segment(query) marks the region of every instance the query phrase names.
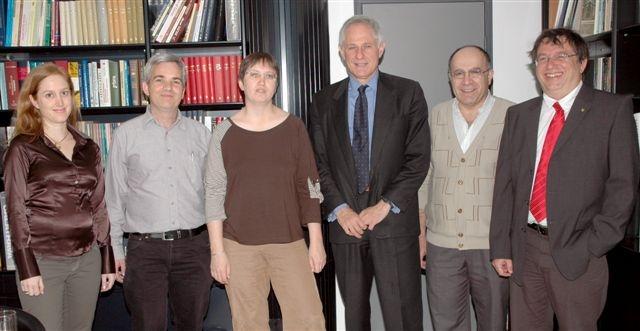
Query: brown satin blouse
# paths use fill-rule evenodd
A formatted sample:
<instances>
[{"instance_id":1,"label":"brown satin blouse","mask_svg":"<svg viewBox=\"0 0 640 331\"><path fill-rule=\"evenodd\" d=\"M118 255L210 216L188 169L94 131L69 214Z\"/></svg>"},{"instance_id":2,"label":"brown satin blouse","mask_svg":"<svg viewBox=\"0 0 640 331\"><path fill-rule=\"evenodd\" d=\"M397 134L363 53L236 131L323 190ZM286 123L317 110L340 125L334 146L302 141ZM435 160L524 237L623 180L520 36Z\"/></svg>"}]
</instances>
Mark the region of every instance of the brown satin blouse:
<instances>
[{"instance_id":1,"label":"brown satin blouse","mask_svg":"<svg viewBox=\"0 0 640 331\"><path fill-rule=\"evenodd\" d=\"M97 144L69 125L69 130L76 142L71 160L67 159L47 138L19 135L12 140L4 158L4 177L12 245L19 275L21 280L41 275L34 256L79 256L89 251L93 245L98 245L102 256L102 274L115 272L114 262L109 233L110 226L104 200L104 180L99 148Z\"/></svg>"}]
</instances>

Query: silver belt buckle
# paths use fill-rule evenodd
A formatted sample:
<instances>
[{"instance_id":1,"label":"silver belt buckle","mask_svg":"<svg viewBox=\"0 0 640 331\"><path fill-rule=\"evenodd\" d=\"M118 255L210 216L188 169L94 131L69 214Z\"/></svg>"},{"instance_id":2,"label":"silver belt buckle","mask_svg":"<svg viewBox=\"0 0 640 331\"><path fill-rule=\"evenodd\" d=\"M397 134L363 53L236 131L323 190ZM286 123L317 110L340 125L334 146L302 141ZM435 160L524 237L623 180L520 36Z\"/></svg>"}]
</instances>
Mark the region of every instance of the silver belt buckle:
<instances>
[{"instance_id":1,"label":"silver belt buckle","mask_svg":"<svg viewBox=\"0 0 640 331\"><path fill-rule=\"evenodd\" d=\"M167 235L167 232L163 232L162 237L163 240L168 241L172 241L176 238L167 238L166 233Z\"/></svg>"}]
</instances>

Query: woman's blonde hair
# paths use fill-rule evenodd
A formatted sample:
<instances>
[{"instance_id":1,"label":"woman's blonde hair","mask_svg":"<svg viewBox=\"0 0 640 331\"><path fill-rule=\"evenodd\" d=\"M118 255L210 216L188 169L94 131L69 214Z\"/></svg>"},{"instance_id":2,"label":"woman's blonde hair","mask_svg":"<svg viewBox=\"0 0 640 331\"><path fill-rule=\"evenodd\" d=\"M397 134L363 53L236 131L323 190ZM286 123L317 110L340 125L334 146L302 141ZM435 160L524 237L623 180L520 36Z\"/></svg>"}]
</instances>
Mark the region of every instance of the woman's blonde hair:
<instances>
[{"instance_id":1,"label":"woman's blonde hair","mask_svg":"<svg viewBox=\"0 0 640 331\"><path fill-rule=\"evenodd\" d=\"M67 72L55 64L50 62L41 65L31 70L22 85L17 104L17 119L15 127L14 136L21 134L36 136L43 136L42 120L40 112L34 107L30 99L30 95L35 99L41 83L45 78L55 75L61 76L67 83L73 97L74 94L74 88L70 77ZM67 121L70 125L75 126L80 116L80 112L74 101L72 102L71 109L71 113Z\"/></svg>"}]
</instances>

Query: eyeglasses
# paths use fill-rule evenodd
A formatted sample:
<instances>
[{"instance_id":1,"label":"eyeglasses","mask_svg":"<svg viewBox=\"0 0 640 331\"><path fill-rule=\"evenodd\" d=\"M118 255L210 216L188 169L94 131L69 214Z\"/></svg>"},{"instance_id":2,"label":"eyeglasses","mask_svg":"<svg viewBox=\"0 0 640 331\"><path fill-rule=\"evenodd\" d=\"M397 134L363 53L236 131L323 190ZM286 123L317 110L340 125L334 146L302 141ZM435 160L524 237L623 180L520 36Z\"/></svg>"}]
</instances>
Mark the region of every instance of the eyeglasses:
<instances>
[{"instance_id":1,"label":"eyeglasses","mask_svg":"<svg viewBox=\"0 0 640 331\"><path fill-rule=\"evenodd\" d=\"M247 71L246 76L253 80L257 80L263 77L265 80L274 81L277 79L277 74L273 72L266 72L262 73L257 71Z\"/></svg>"},{"instance_id":2,"label":"eyeglasses","mask_svg":"<svg viewBox=\"0 0 640 331\"><path fill-rule=\"evenodd\" d=\"M452 72L450 72L451 77L456 80L463 80L466 75L468 74L470 78L476 80L482 77L482 75L492 69L490 68L489 68L485 70L479 68L475 68L468 71L460 70L456 70Z\"/></svg>"},{"instance_id":3,"label":"eyeglasses","mask_svg":"<svg viewBox=\"0 0 640 331\"><path fill-rule=\"evenodd\" d=\"M550 61L557 62L564 62L562 63L568 62L570 58L577 55L577 53L572 54L560 53L558 54L553 56L541 55L536 58L534 62L536 66L543 65Z\"/></svg>"}]
</instances>

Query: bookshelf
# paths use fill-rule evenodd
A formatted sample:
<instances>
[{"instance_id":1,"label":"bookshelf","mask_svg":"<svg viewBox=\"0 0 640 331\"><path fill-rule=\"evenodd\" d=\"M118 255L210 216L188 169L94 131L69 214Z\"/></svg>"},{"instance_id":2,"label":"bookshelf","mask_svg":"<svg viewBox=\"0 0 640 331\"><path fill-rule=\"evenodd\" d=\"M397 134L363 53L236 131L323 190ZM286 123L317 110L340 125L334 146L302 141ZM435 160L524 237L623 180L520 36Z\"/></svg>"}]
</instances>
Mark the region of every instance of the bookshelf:
<instances>
[{"instance_id":1,"label":"bookshelf","mask_svg":"<svg viewBox=\"0 0 640 331\"><path fill-rule=\"evenodd\" d=\"M17 63L18 67L34 65L41 61L65 61L79 65L76 89L80 91L79 102L83 119L105 121L119 121L144 112L146 103L140 87L141 70L146 60L157 50L166 49L184 58L233 58L236 65L245 53L245 44L242 33L243 9L243 0L45 0L41 1L11 0L0 3L0 42L0 72L5 64ZM196 101L184 100L180 110L201 110L215 112L241 109L242 97L237 88L237 70L235 76L231 74L221 78L228 97ZM189 67L189 74L205 80L191 79L187 82L187 95L206 92L194 88L206 86L213 96L215 89L213 85L214 75L201 77L201 70ZM114 93L121 93L121 97L108 100L94 100L114 92L113 85L109 92L109 79L101 83L94 76L120 75L120 83ZM13 108L6 99L0 107L0 126L9 126ZM153 31L162 29L169 40L159 40ZM10 85L6 72L0 79L0 84ZM95 68L82 68L82 62L96 63ZM102 65L111 62L111 72L105 72ZM0 90L0 101L11 97ZM133 70L131 61L136 61L137 72L133 75ZM25 30L28 38L17 38ZM38 38L38 30L45 38ZM183 24L182 33L178 24ZM14 88L14 95L20 88ZM234 64L231 69L239 69ZM14 12L19 9L21 15ZM227 28L233 30L227 34Z\"/></svg>"},{"instance_id":2,"label":"bookshelf","mask_svg":"<svg viewBox=\"0 0 640 331\"><path fill-rule=\"evenodd\" d=\"M570 27L581 33L589 45L590 59L583 81L595 88L621 94L633 94L634 112L640 117L640 60L640 0L543 0L542 5L542 28L559 27L559 22L566 27ZM640 309L640 304L637 300L640 296L640 203L638 200L623 242L606 255L609 265L609 282L607 302L599 321L599 330L635 330L640 320L637 313ZM597 28L598 23L603 24Z\"/></svg>"}]
</instances>

